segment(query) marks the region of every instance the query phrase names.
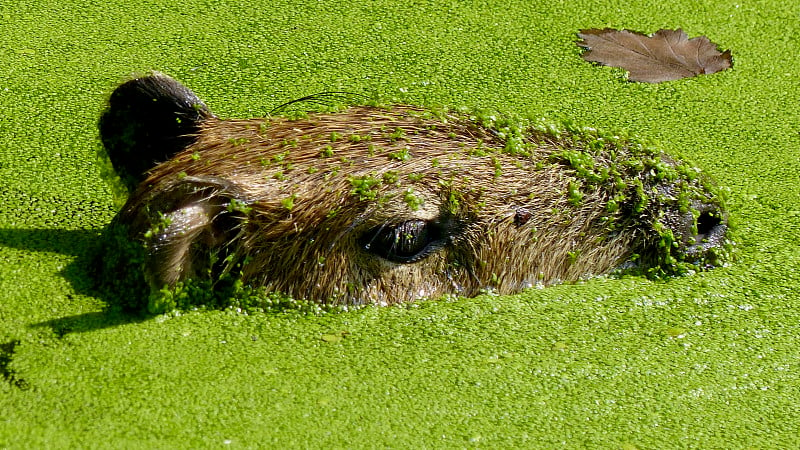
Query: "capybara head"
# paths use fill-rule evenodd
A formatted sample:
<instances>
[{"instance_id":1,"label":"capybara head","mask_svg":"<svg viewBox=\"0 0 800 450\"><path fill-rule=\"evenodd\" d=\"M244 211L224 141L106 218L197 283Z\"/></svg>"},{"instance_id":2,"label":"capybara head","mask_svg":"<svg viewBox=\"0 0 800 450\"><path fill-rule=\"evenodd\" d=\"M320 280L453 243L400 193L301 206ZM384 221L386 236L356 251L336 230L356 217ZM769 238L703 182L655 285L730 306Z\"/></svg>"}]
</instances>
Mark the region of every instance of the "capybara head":
<instances>
[{"instance_id":1,"label":"capybara head","mask_svg":"<svg viewBox=\"0 0 800 450\"><path fill-rule=\"evenodd\" d=\"M214 116L190 90L160 73L123 83L113 95L100 123L102 139L117 172L127 181L132 194L111 226L114 246L127 241L140 250L137 254L108 248L106 271L118 271L120 260L127 258L153 293L193 280L206 280L210 290L223 278L327 304L390 304L450 294L472 296L487 290L503 294L620 271L635 271L650 275L673 274L719 265L728 248L726 215L717 191L701 171L633 139L585 128L561 129L521 120L502 120L491 115L438 111L403 105L353 107L291 119L283 117L225 121Z\"/></svg>"}]
</instances>

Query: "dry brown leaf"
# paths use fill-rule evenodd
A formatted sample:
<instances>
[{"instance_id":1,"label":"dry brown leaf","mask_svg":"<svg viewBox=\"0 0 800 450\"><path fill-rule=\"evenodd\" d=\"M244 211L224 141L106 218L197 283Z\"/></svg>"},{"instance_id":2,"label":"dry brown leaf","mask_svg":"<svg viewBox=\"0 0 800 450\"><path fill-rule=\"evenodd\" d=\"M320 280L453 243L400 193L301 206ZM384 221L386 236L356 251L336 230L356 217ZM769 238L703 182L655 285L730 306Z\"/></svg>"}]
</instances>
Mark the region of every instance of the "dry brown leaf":
<instances>
[{"instance_id":1,"label":"dry brown leaf","mask_svg":"<svg viewBox=\"0 0 800 450\"><path fill-rule=\"evenodd\" d=\"M577 36L581 39L576 45L589 50L582 54L583 59L605 65L622 68L628 71L630 81L656 83L718 72L730 68L732 63L730 50L719 52L716 45L704 36L688 39L687 34L680 29L674 30L662 29L649 36L638 32L606 28L582 30Z\"/></svg>"}]
</instances>

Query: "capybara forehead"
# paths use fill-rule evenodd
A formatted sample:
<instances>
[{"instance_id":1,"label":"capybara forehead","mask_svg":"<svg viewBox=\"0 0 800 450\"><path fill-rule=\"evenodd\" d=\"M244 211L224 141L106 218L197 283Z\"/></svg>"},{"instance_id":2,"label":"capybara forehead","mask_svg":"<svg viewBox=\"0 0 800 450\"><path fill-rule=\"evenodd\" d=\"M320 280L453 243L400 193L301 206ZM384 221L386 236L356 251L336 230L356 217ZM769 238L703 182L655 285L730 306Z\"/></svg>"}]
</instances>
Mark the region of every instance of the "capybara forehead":
<instances>
[{"instance_id":1,"label":"capybara forehead","mask_svg":"<svg viewBox=\"0 0 800 450\"><path fill-rule=\"evenodd\" d=\"M204 123L194 144L179 154L171 161L155 168L146 184L169 183L176 178L199 175L223 178L238 185L254 201L290 197L312 197L318 202L325 202L325 195L347 192L361 201L374 200L386 193L411 192L430 201L453 194L490 199L495 202L519 202L518 198L554 195L564 190L562 184L576 173L571 167L564 167L564 136L544 133L529 136L515 148L510 148L506 136L458 116L445 113L436 114L420 108L405 106L382 108L361 106L330 114L320 114L296 120L283 118L240 120L209 120ZM611 156L604 147L594 151L599 164L606 164ZM614 147L618 160L630 156L626 147Z\"/></svg>"}]
</instances>

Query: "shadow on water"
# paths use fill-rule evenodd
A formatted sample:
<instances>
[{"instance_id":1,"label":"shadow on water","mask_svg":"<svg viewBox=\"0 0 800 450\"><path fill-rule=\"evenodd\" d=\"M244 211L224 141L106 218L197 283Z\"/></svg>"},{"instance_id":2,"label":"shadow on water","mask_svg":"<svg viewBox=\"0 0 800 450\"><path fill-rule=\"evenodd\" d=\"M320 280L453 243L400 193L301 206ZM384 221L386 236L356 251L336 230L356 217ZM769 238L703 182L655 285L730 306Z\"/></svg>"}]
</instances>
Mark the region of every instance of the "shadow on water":
<instances>
[{"instance_id":1,"label":"shadow on water","mask_svg":"<svg viewBox=\"0 0 800 450\"><path fill-rule=\"evenodd\" d=\"M123 309L119 304L119 300L103 294L98 288L96 261L102 249L100 244L102 230L24 229L0 229L0 246L35 252L45 252L56 253L75 257L60 273L72 286L76 293L102 299L107 305L103 311L80 314L51 320L31 325L32 328L50 328L58 338L72 332L87 332L146 320L149 316Z\"/></svg>"}]
</instances>

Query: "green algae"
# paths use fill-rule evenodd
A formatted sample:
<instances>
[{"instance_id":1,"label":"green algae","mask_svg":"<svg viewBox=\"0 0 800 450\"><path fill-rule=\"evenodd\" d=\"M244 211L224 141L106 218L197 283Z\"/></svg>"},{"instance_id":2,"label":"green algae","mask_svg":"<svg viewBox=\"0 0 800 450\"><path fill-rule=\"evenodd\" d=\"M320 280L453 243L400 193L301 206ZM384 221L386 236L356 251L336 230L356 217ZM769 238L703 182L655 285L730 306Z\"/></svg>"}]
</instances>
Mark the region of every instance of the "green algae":
<instances>
[{"instance_id":1,"label":"green algae","mask_svg":"<svg viewBox=\"0 0 800 450\"><path fill-rule=\"evenodd\" d=\"M799 145L795 62L791 58L800 32L792 2L629 2L624 6L601 0L584 3L376 3L184 2L180 4L37 2L4 5L0 38L0 263L0 348L2 352L0 447L326 447L335 448L392 447L797 448L797 350L800 253L794 240L800 231L797 149ZM97 146L95 126L105 95L127 74L154 67L186 81L223 117L260 116L288 99L330 89L393 94L410 103L492 106L527 116L572 120L600 129L627 129L688 156L730 189L728 205L738 229L739 260L732 266L660 282L634 277L534 290L519 296L445 300L413 306L363 309L338 314L226 309L173 312L147 319L113 310L87 288L92 272L85 256L98 231L114 217L114 199L93 154ZM625 83L622 71L585 64L572 42L577 29L599 25L653 32L668 23L708 37L734 52L735 69L711 76L654 86Z\"/></svg>"},{"instance_id":2,"label":"green algae","mask_svg":"<svg viewBox=\"0 0 800 450\"><path fill-rule=\"evenodd\" d=\"M348 180L353 188L351 194L360 201L374 201L378 199L379 190L378 189L383 181L370 175L364 175L362 176L348 176Z\"/></svg>"}]
</instances>

